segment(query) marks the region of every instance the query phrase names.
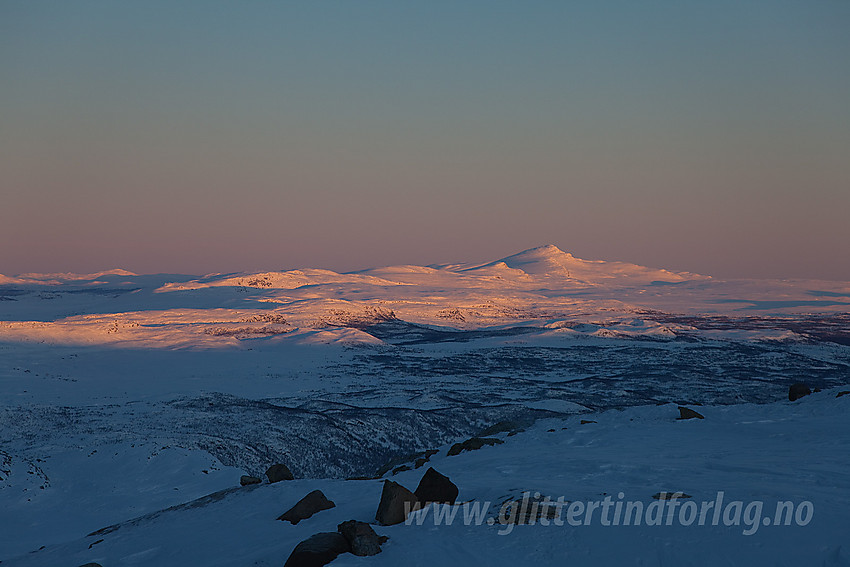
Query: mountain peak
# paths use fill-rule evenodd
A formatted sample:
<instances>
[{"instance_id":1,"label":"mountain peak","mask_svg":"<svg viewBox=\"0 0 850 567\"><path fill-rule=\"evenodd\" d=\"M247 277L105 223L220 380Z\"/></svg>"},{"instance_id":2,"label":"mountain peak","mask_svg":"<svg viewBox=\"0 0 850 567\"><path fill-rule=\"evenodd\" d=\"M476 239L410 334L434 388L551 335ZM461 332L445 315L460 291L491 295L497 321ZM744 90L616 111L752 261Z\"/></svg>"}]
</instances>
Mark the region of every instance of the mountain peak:
<instances>
[{"instance_id":1,"label":"mountain peak","mask_svg":"<svg viewBox=\"0 0 850 567\"><path fill-rule=\"evenodd\" d=\"M578 260L570 254L551 244L529 249L499 260L511 268L520 269L530 274L556 274L570 277L569 266Z\"/></svg>"},{"instance_id":2,"label":"mountain peak","mask_svg":"<svg viewBox=\"0 0 850 567\"><path fill-rule=\"evenodd\" d=\"M573 257L570 253L565 252L555 245L551 244L547 244L545 245L529 249L528 249L513 255L509 258L516 258L522 256L533 256L539 258L560 258L566 256Z\"/></svg>"}]
</instances>

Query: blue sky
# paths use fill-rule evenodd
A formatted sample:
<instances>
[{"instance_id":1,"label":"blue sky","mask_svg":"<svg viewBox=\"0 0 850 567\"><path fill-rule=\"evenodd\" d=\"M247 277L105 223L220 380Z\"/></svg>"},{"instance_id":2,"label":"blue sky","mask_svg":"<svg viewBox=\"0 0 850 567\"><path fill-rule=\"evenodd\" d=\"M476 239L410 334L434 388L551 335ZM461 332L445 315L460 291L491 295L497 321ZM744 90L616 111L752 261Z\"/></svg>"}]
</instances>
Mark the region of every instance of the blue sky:
<instances>
[{"instance_id":1,"label":"blue sky","mask_svg":"<svg viewBox=\"0 0 850 567\"><path fill-rule=\"evenodd\" d=\"M586 258L614 259L725 276L850 278L846 249L850 234L850 1L651 2L0 2L0 240L0 272L85 271L119 266L136 271L200 272L318 266L343 270L382 264L487 260L548 242Z\"/></svg>"}]
</instances>

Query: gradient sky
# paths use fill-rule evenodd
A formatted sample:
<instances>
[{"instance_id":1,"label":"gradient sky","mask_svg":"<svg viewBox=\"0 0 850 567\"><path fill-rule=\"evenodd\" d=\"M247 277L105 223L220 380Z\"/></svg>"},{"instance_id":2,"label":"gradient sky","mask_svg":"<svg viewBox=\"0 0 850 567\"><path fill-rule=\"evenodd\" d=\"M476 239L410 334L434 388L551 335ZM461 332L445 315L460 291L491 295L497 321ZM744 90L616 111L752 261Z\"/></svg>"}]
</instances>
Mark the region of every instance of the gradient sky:
<instances>
[{"instance_id":1,"label":"gradient sky","mask_svg":"<svg viewBox=\"0 0 850 567\"><path fill-rule=\"evenodd\" d=\"M0 273L97 270L121 266L132 271L193 273L314 266L343 270L388 264L491 260L550 242L582 258L618 260L729 277L813 277L850 280L850 0L498 2L414 2L0 1Z\"/></svg>"}]
</instances>

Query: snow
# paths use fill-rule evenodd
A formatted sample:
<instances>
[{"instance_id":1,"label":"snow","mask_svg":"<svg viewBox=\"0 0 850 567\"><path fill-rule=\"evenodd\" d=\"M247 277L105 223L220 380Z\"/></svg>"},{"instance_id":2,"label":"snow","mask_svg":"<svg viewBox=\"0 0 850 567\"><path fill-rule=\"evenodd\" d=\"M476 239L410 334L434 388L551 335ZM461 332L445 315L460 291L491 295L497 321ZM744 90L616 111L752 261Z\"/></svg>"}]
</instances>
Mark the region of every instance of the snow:
<instances>
[{"instance_id":1,"label":"snow","mask_svg":"<svg viewBox=\"0 0 850 567\"><path fill-rule=\"evenodd\" d=\"M849 565L846 543L847 510L850 505L850 474L846 465L850 447L850 427L846 419L850 397L835 398L836 391L824 391L793 403L701 407L705 420L676 421L676 406L641 407L582 416L599 423L580 425L578 417L544 420L524 432L504 439L504 444L446 458L446 446L427 464L450 477L460 488L459 502L492 502L495 507L488 517L496 517L499 503L528 491L575 501L594 501L623 492L625 501L640 500L648 507L657 491L683 491L698 502L714 501L721 490L725 501L764 502L764 517L772 516L777 501L812 502L815 515L806 526L758 526L751 536L743 518L735 525L648 526L602 525L600 515L589 525L464 525L461 511L453 524L435 526L431 510L420 525L374 526L379 533L390 537L381 554L367 559L342 555L333 565L423 565L514 564L525 560L544 565ZM237 489L237 471L222 470L207 478L206 488L231 489L221 500L139 517L106 534L86 536L77 526L53 527L77 538L3 561L3 565L26 566L73 564L95 561L105 565L280 565L299 541L321 531L335 531L337 523L350 519L372 522L381 490L380 481L302 480ZM90 512L106 506L131 510L134 499L155 497L144 484L152 479L168 480L181 492L205 462L179 462L174 455L160 457L139 470L123 459L139 491L113 492L109 479L95 473L94 487L83 487L76 502L80 510ZM337 506L295 526L274 520L309 490L321 489ZM414 489L425 468L400 473L392 479ZM99 462L75 473L101 471ZM40 524L45 542L53 535ZM186 501L196 494L182 493Z\"/></svg>"},{"instance_id":2,"label":"snow","mask_svg":"<svg viewBox=\"0 0 850 567\"><path fill-rule=\"evenodd\" d=\"M814 517L806 526L762 526L752 535L743 535L744 526L525 526L462 525L435 526L429 508L422 524L375 528L391 538L376 558L339 557L333 565L508 564L528 560L544 565L850 565L846 534L850 493L848 415L850 370L850 286L847 282L726 280L614 262L581 260L551 244L488 262L375 268L344 274L322 269L198 275L137 275L120 269L87 274L27 274L0 278L0 510L1 565L79 565L93 560L105 565L281 565L297 542L349 518L372 522L381 490L380 480L343 480L372 474L387 462L428 449L441 449L428 463L459 485L461 501L499 504L529 491L573 501L596 501L608 496L651 503L656 492L682 490L695 501L713 501L721 490L728 500L763 501L766 511L779 500L813 503ZM517 435L498 434L505 444L447 458L447 447L505 419L525 424ZM295 527L273 520L297 500L317 487L338 504ZM240 489L241 474L261 475L272 462L286 462L297 476L295 481ZM788 385L801 381L823 390L793 403L787 400ZM413 490L424 468L390 477ZM706 419L677 421L679 403L697 409ZM96 536L85 535L110 525L121 527Z\"/></svg>"}]
</instances>

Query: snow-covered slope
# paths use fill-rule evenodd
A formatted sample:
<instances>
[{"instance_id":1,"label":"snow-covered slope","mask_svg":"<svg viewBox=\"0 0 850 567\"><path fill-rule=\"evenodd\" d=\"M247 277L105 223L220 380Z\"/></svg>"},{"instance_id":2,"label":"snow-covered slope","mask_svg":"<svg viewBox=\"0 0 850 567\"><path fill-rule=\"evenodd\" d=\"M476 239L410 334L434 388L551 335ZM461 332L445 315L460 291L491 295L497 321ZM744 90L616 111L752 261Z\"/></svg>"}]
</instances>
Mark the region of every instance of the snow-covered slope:
<instances>
[{"instance_id":1,"label":"snow-covered slope","mask_svg":"<svg viewBox=\"0 0 850 567\"><path fill-rule=\"evenodd\" d=\"M459 483L463 499L500 500L526 489L573 499L620 491L639 499L669 487L699 498L717 489L754 498L809 498L816 506L818 524L760 531L750 538L726 527L558 530L522 526L507 537L485 526L387 528L392 540L373 562L425 564L497 564L531 556L543 564L678 565L747 564L847 564L832 522L847 518L846 399L833 396L850 381L850 286L847 282L723 280L620 263L580 260L550 245L484 263L386 266L345 274L316 269L194 276L171 274L139 275L120 270L90 274L27 274L0 280L0 510L1 565L76 565L90 560L108 564L282 564L293 545L317 527L333 529L337 520L373 517L379 483L342 479L372 475L400 457L440 446L434 465ZM313 485L322 487L339 505L324 518L287 531L268 517ZM165 513L156 512L237 484L240 474L261 474L271 462L286 462L297 477L292 483L241 490ZM528 431L473 454L445 458L445 448L505 419L524 424ZM672 404L704 404L705 421L676 422ZM794 403L780 402L797 381L825 391ZM137 517L143 518L95 539L84 534ZM413 489L421 469L397 475Z\"/></svg>"},{"instance_id":2,"label":"snow-covered slope","mask_svg":"<svg viewBox=\"0 0 850 567\"><path fill-rule=\"evenodd\" d=\"M374 557L340 556L332 565L568 565L714 566L719 565L850 566L846 535L850 490L847 456L850 452L850 396L836 398L837 391L824 391L793 403L699 407L705 418L679 421L676 406L666 405L605 412L578 417L545 420L517 435L496 434L505 443L448 458L446 445L428 463L459 486L459 505L440 511L455 519L436 522L434 504L412 517L409 524L373 527L390 539ZM373 522L381 491L381 480L328 480L308 479L238 488L238 471L221 469L204 479L205 488L231 489L212 498L191 501L200 485L185 493L187 481L195 481L206 463L184 460L174 469L175 456L164 452L131 473L141 492L153 478L169 479L188 505L137 516L86 536L76 525L58 527L70 540L15 557L5 557L2 565L25 566L79 565L93 560L103 565L211 566L281 565L298 542L317 532L335 531L338 523L351 519ZM500 506L507 501L522 501L524 492L581 504L583 512L570 516L568 506L545 524L513 525L510 507ZM58 498L73 498L83 513L109 504L128 507L138 496L110 491L111 481L93 463L86 468L97 481L79 495L63 494ZM303 496L314 489L321 489L337 506L294 526L274 519ZM626 525L626 516L615 512L617 503L641 502L641 525ZM398 473L390 478L414 489L426 467ZM654 494L684 492L677 502L652 499ZM713 508L708 510L700 526L699 510L709 504L722 510L715 525ZM781 525L774 525L778 503L790 502L790 515L781 507ZM56 536L35 525L46 544ZM603 515L605 497L613 503ZM86 466L69 459L67 466ZM633 507L629 523L636 523ZM601 506L589 512L591 502Z\"/></svg>"},{"instance_id":3,"label":"snow-covered slope","mask_svg":"<svg viewBox=\"0 0 850 567\"><path fill-rule=\"evenodd\" d=\"M489 273L503 273L509 276L516 276L518 271L538 278L570 280L575 283L598 284L617 279L648 283L655 281L676 282L708 279L702 276L685 272L679 273L661 269L654 269L623 262L590 261L579 259L553 245L546 245L518 253L490 263L478 266L458 266L453 268L466 272Z\"/></svg>"},{"instance_id":4,"label":"snow-covered slope","mask_svg":"<svg viewBox=\"0 0 850 567\"><path fill-rule=\"evenodd\" d=\"M850 307L850 286L845 282L789 281L719 281L699 275L652 269L625 263L580 260L550 244L485 264L448 264L435 267L397 266L344 274L314 269L198 277L138 276L121 270L78 276L67 274L30 274L9 280L0 290L0 341L45 341L61 344L123 344L161 346L209 346L233 344L233 337L288 335L293 341L312 340L373 342L385 337L368 333L369 325L395 319L411 324L475 331L501 325L550 326L557 322L617 323L656 312L736 316L785 313L842 313Z\"/></svg>"}]
</instances>

